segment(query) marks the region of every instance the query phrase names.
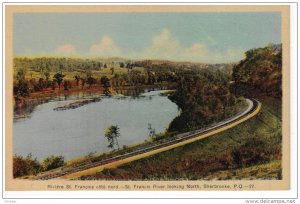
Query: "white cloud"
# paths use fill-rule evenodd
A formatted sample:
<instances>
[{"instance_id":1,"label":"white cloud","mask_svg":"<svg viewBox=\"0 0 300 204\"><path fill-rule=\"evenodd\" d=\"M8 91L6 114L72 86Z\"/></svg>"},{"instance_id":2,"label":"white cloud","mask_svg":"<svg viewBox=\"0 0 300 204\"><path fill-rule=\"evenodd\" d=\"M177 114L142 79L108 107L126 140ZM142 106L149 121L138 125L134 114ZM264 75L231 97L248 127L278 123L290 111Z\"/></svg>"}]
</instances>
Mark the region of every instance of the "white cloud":
<instances>
[{"instance_id":1,"label":"white cloud","mask_svg":"<svg viewBox=\"0 0 300 204\"><path fill-rule=\"evenodd\" d=\"M231 48L223 51L216 51L209 49L210 48L203 43L196 43L191 46L192 47L185 48L182 54L182 57L191 61L196 61L200 62L213 63L232 62L237 61L243 58L243 50L239 49L235 49Z\"/></svg>"},{"instance_id":2,"label":"white cloud","mask_svg":"<svg viewBox=\"0 0 300 204\"><path fill-rule=\"evenodd\" d=\"M96 44L93 44L90 48L90 54L92 55L96 55L100 57L117 57L121 55L121 50L119 46L108 36L103 36L100 42Z\"/></svg>"},{"instance_id":3,"label":"white cloud","mask_svg":"<svg viewBox=\"0 0 300 204\"><path fill-rule=\"evenodd\" d=\"M205 43L199 42L194 44L189 47L185 47L181 45L179 41L172 36L171 32L167 29L163 29L160 34L157 35L152 38L152 43L140 52L135 52L133 51L128 54L127 57L130 57L142 59L163 59L179 61L188 61L210 63L214 63L231 62L240 60L243 56L243 51L239 49L229 49L222 51L215 51L210 49Z\"/></svg>"},{"instance_id":4,"label":"white cloud","mask_svg":"<svg viewBox=\"0 0 300 204\"><path fill-rule=\"evenodd\" d=\"M76 48L71 44L65 44L63 45L58 47L54 50L54 54L56 55L63 56L72 56L76 54Z\"/></svg>"},{"instance_id":5,"label":"white cloud","mask_svg":"<svg viewBox=\"0 0 300 204\"><path fill-rule=\"evenodd\" d=\"M133 59L161 59L179 61L187 61L209 63L221 63L232 62L237 61L243 58L243 50L234 48L230 48L226 50L213 50L205 43L201 42L197 42L192 45L188 47L182 46L179 40L173 37L171 32L167 29L162 29L160 33L152 37L150 44L140 51L132 50L122 50L114 41L111 37L107 36L102 37L99 43L91 45L89 50L90 55L94 56L105 57L123 57ZM211 38L207 44L218 44Z\"/></svg>"},{"instance_id":6,"label":"white cloud","mask_svg":"<svg viewBox=\"0 0 300 204\"><path fill-rule=\"evenodd\" d=\"M195 43L197 44L193 44L192 46L185 49L184 52L187 52L184 54L191 56L195 56L197 57L203 55L208 55L210 51L209 50L205 44L199 43Z\"/></svg>"},{"instance_id":7,"label":"white cloud","mask_svg":"<svg viewBox=\"0 0 300 204\"><path fill-rule=\"evenodd\" d=\"M160 34L157 35L152 38L152 44L148 47L145 48L140 54L144 57L164 59L173 59L173 57L178 55L180 52L181 45L180 45L179 41L173 38L169 30L165 29L163 29Z\"/></svg>"}]
</instances>

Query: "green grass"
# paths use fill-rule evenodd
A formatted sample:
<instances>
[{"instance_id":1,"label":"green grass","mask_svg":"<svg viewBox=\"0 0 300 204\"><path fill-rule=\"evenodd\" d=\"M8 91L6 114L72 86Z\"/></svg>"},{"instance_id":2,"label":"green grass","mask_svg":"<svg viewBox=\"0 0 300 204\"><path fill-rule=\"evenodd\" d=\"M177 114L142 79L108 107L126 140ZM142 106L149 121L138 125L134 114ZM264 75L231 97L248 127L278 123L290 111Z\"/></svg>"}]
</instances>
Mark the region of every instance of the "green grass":
<instances>
[{"instance_id":1,"label":"green grass","mask_svg":"<svg viewBox=\"0 0 300 204\"><path fill-rule=\"evenodd\" d=\"M208 138L165 152L155 155L151 157L130 163L115 169L108 169L93 175L86 175L80 179L106 179L137 180L178 180L187 179L191 180L200 179L230 179L234 178L243 179L280 179L281 171L281 145L282 141L281 128L281 104L279 100L266 98L262 100L262 109L258 115L242 124L238 126ZM234 152L252 152L250 155L243 155L242 159L247 161L241 165L234 161ZM255 145L251 146L251 141L259 141L259 145ZM235 177L232 175L239 175Z\"/></svg>"},{"instance_id":2,"label":"green grass","mask_svg":"<svg viewBox=\"0 0 300 204\"><path fill-rule=\"evenodd\" d=\"M276 179L281 178L281 161L279 160L275 160L266 164L262 164L248 167L244 168L231 170L221 171L209 173L203 178L208 180L217 178L220 180L237 179L237 180L246 178L251 180L256 179Z\"/></svg>"}]
</instances>

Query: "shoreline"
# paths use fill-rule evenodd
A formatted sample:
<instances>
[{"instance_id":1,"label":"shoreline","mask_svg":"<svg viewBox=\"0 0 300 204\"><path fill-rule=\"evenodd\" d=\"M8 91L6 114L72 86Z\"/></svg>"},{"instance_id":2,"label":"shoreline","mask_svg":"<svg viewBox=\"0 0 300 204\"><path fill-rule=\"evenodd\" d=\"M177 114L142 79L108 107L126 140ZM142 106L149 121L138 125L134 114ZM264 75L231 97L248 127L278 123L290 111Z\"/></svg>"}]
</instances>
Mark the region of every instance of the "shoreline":
<instances>
[{"instance_id":1,"label":"shoreline","mask_svg":"<svg viewBox=\"0 0 300 204\"><path fill-rule=\"evenodd\" d=\"M47 90L39 92L35 92L31 93L28 97L18 97L14 95L13 98L13 102L14 112L22 112L28 106L41 103L44 101L50 100L57 97L68 96L81 93L96 94L94 93L104 94L104 90L103 87L99 86L93 86L89 88L87 87L83 87L85 88L78 87L67 90L59 89L51 90ZM153 89L158 88L162 89L166 87L174 87L176 83L163 83L159 84L147 85L129 86L111 87L111 96L114 96L118 94L117 91L137 90L146 89Z\"/></svg>"},{"instance_id":2,"label":"shoreline","mask_svg":"<svg viewBox=\"0 0 300 204\"><path fill-rule=\"evenodd\" d=\"M27 100L40 98L51 95L62 95L74 93L83 92L102 92L104 91L103 87L99 86L93 86L89 88L87 87L81 88L83 87L77 87L66 90L63 90L63 88L59 89L52 90L48 90L37 92L33 92L27 97L21 97L26 99L28 99ZM173 86L177 84L175 83L162 83L158 84L152 84L146 85L148 84L133 86L126 86L110 87L110 89L114 91L117 90L122 90L139 89L156 88L160 88L168 86ZM113 91L111 95L115 95ZM16 98L16 96L13 97Z\"/></svg>"}]
</instances>

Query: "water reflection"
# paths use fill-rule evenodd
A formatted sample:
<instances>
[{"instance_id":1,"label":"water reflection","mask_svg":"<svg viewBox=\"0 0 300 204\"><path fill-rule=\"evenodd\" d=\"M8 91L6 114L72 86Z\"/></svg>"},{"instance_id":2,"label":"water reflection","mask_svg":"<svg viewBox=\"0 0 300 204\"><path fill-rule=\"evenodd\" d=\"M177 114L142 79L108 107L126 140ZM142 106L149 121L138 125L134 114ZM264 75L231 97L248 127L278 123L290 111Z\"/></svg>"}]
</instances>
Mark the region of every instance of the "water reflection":
<instances>
[{"instance_id":1,"label":"water reflection","mask_svg":"<svg viewBox=\"0 0 300 204\"><path fill-rule=\"evenodd\" d=\"M94 97L100 93L79 93L60 96L42 101L39 101L40 105L35 104L34 108L30 109L31 113L29 118L14 120L13 129L13 153L25 156L30 153L41 159L53 154L65 156L68 159L84 156L91 152L104 152L109 150L107 142L104 136L104 129L110 125L118 125L120 128L121 136L119 139L119 146L135 144L143 141L149 138L148 124L152 124L157 133L164 131L168 127L170 123L179 113L178 107L165 96L161 96L159 91L152 91L156 89L138 89L134 90L118 90L116 95L111 97L101 96L101 100L96 102L85 105L75 109L60 111L54 111L55 107L63 106L79 99Z\"/></svg>"},{"instance_id":2,"label":"water reflection","mask_svg":"<svg viewBox=\"0 0 300 204\"><path fill-rule=\"evenodd\" d=\"M15 122L21 120L25 118L30 118L31 114L35 110L36 106L46 103L56 101L78 100L81 99L86 98L103 95L104 94L100 91L81 91L72 93L65 94L61 94L53 96L50 96L38 99L18 100L15 101L14 110L14 120ZM118 99L122 99L126 98L123 96L130 96L132 99L144 97L141 93L145 93L153 91L164 90L168 89L170 87L164 86L163 86L159 88L144 88L140 87L130 88L119 88L114 90L117 94L115 97ZM151 97L146 98L150 100L151 100Z\"/></svg>"}]
</instances>

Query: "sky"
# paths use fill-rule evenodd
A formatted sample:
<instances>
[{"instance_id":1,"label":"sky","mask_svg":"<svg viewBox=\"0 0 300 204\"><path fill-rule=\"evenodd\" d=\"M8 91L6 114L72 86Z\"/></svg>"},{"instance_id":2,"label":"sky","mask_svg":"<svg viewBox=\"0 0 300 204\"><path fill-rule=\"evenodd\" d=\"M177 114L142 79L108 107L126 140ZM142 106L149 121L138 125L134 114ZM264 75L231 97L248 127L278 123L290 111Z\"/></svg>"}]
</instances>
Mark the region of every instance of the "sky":
<instances>
[{"instance_id":1,"label":"sky","mask_svg":"<svg viewBox=\"0 0 300 204\"><path fill-rule=\"evenodd\" d=\"M273 12L255 13L228 13L221 13L15 13L13 20L13 50L14 56L34 56L38 55L61 56L103 57L122 57L132 59L161 59L179 61L187 61L209 63L226 63L240 61L244 56L244 52L250 49L264 46L270 43L281 43L281 18L280 13Z\"/></svg>"}]
</instances>

